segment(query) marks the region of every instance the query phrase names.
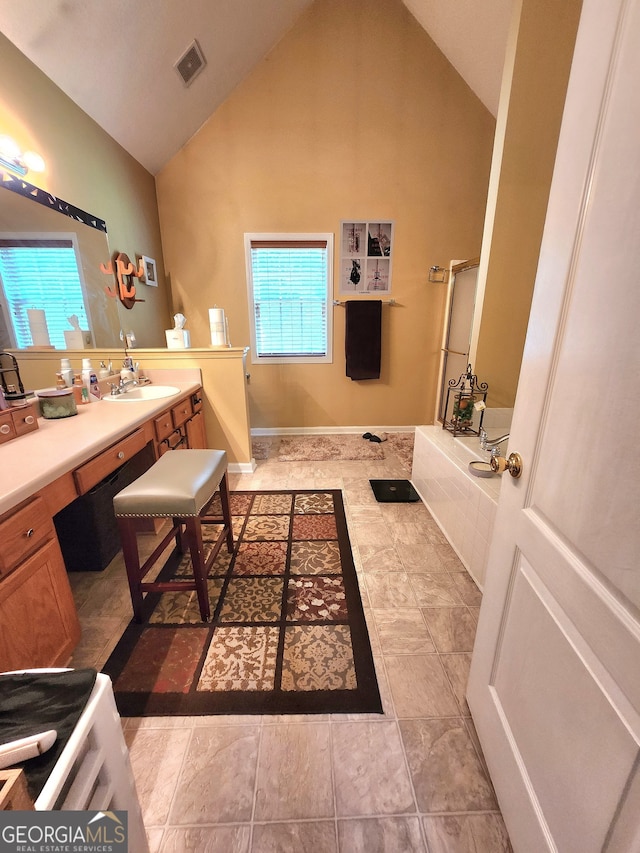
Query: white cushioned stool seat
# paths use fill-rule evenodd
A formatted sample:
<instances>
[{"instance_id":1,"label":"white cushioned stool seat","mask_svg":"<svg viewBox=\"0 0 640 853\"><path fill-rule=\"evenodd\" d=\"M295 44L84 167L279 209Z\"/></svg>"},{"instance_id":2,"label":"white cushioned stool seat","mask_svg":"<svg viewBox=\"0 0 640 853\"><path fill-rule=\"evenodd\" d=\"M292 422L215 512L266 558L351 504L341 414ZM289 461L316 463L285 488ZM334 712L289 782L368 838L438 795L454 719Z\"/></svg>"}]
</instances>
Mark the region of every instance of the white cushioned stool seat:
<instances>
[{"instance_id":1,"label":"white cushioned stool seat","mask_svg":"<svg viewBox=\"0 0 640 853\"><path fill-rule=\"evenodd\" d=\"M199 515L203 508L210 500L227 469L227 456L225 451L201 449L166 452L152 467L114 497L113 502L115 516L142 517L187 517Z\"/></svg>"},{"instance_id":2,"label":"white cushioned stool seat","mask_svg":"<svg viewBox=\"0 0 640 853\"><path fill-rule=\"evenodd\" d=\"M186 449L166 452L143 474L114 497L113 505L119 528L135 620L143 621L144 592L196 591L202 620L206 622L211 617L207 580L208 573L224 541L229 552L233 553L233 539L229 492L227 478L227 456L224 450ZM194 579L170 579L145 582L144 578L166 549L173 537L181 554L188 545ZM172 518L172 527L141 566L137 539L136 518ZM201 526L202 522L220 525L220 530L209 553L205 556ZM208 507L219 487L222 517L208 515Z\"/></svg>"}]
</instances>

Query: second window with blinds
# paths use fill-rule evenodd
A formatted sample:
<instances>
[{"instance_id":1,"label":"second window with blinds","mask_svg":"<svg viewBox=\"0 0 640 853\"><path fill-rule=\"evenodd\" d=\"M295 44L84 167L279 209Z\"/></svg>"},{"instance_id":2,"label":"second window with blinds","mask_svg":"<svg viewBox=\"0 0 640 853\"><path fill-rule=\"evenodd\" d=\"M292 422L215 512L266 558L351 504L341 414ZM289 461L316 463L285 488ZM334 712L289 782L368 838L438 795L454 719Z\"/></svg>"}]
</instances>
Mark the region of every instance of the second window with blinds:
<instances>
[{"instance_id":1,"label":"second window with blinds","mask_svg":"<svg viewBox=\"0 0 640 853\"><path fill-rule=\"evenodd\" d=\"M245 234L245 241L252 356L253 363L327 363L332 361L333 261L333 234Z\"/></svg>"}]
</instances>

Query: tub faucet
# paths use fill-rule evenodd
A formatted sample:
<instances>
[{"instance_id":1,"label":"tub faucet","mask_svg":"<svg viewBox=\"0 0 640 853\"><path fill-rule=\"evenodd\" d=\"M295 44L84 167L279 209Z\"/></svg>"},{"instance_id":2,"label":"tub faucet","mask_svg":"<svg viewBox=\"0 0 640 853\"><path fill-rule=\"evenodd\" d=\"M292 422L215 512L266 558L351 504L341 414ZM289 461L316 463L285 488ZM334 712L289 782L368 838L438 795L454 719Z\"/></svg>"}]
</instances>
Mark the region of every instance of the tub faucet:
<instances>
[{"instance_id":1,"label":"tub faucet","mask_svg":"<svg viewBox=\"0 0 640 853\"><path fill-rule=\"evenodd\" d=\"M505 441L509 439L510 435L509 433L495 439L489 439L485 430L481 428L480 439L480 445L483 450L490 450L492 451Z\"/></svg>"}]
</instances>

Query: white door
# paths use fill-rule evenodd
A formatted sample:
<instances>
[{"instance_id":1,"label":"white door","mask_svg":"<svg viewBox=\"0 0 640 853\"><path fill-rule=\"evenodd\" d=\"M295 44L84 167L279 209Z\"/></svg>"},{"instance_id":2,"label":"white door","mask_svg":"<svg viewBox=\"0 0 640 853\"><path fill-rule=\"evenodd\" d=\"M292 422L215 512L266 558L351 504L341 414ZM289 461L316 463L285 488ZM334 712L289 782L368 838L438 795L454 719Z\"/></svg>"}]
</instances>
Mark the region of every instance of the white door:
<instances>
[{"instance_id":1,"label":"white door","mask_svg":"<svg viewBox=\"0 0 640 853\"><path fill-rule=\"evenodd\" d=\"M638 853L640 849L640 75L640 0L584 0L557 156L509 447L523 456L523 473L519 480L504 474L468 690L468 700L516 853Z\"/></svg>"}]
</instances>

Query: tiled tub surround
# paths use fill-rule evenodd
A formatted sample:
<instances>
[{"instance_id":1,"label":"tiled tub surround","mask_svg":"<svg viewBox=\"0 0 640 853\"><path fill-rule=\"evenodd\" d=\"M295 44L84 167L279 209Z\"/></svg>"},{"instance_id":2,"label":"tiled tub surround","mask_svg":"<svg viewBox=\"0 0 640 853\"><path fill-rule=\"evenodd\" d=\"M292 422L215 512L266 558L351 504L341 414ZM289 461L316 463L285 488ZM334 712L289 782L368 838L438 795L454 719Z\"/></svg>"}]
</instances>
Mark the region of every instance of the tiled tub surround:
<instances>
[{"instance_id":1,"label":"tiled tub surround","mask_svg":"<svg viewBox=\"0 0 640 853\"><path fill-rule=\"evenodd\" d=\"M464 695L481 595L423 504L377 504L368 481L372 478L406 478L410 471L389 453L384 460L284 463L273 457L259 461L253 474L229 476L231 489L341 488L344 496L348 527L383 703L384 714L265 716L146 717L124 719L125 732L152 853L295 853L507 853L510 848ZM72 665L101 665L132 615L124 569L119 555L103 573L74 573L72 581L84 633Z\"/></svg>"},{"instance_id":2,"label":"tiled tub surround","mask_svg":"<svg viewBox=\"0 0 640 853\"><path fill-rule=\"evenodd\" d=\"M501 477L497 475L487 478L475 477L468 472L469 462L475 460L489 461L490 453L481 450L478 437L455 437L437 425L416 427L412 473L412 482L432 515L466 568L481 589L484 585L489 543L492 533L501 481ZM508 424L504 427L493 427L486 429L491 437L498 437L508 431ZM501 456L507 452L508 441L501 446Z\"/></svg>"}]
</instances>

